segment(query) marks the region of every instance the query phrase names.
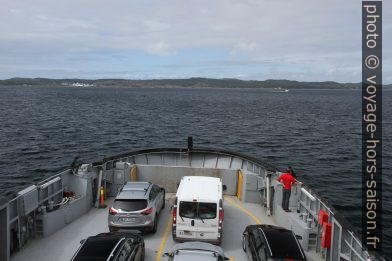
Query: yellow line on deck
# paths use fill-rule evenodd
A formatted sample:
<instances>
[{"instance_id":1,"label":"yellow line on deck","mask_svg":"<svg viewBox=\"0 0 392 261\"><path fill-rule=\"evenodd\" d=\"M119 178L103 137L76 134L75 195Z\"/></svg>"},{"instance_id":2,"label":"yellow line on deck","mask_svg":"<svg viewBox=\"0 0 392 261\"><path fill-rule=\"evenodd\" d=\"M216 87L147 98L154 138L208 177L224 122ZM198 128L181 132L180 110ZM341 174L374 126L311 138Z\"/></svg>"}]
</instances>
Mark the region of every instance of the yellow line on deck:
<instances>
[{"instance_id":1,"label":"yellow line on deck","mask_svg":"<svg viewBox=\"0 0 392 261\"><path fill-rule=\"evenodd\" d=\"M260 224L262 223L259 218L257 218L254 214L237 203L232 199L226 196L224 198L233 205L245 213L250 217L257 223L255 224Z\"/></svg>"},{"instance_id":2,"label":"yellow line on deck","mask_svg":"<svg viewBox=\"0 0 392 261\"><path fill-rule=\"evenodd\" d=\"M165 227L164 233L162 237L158 252L157 252L155 260L158 261L160 261L161 256L165 245L166 239L168 235L172 222L171 216L170 216L168 221Z\"/></svg>"},{"instance_id":3,"label":"yellow line on deck","mask_svg":"<svg viewBox=\"0 0 392 261\"><path fill-rule=\"evenodd\" d=\"M234 261L233 257L231 255L229 261Z\"/></svg>"}]
</instances>

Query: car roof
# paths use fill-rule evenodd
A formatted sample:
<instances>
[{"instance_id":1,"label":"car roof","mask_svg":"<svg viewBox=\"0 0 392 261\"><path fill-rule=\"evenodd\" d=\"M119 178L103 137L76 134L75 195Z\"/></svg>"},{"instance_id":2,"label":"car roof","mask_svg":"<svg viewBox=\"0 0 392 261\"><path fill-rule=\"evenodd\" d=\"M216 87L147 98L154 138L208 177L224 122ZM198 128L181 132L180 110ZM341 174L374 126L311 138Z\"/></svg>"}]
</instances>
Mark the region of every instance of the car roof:
<instances>
[{"instance_id":1,"label":"car roof","mask_svg":"<svg viewBox=\"0 0 392 261\"><path fill-rule=\"evenodd\" d=\"M222 183L220 178L213 177L197 176L184 176L181 180L176 196L177 196L178 200L192 201L195 200L208 200L216 202L218 198L218 200L222 198Z\"/></svg>"},{"instance_id":2,"label":"car roof","mask_svg":"<svg viewBox=\"0 0 392 261\"><path fill-rule=\"evenodd\" d=\"M137 233L131 233L111 232L106 233L101 233L95 236L92 236L86 239L86 240L81 247L73 260L77 261L92 260L92 259L97 260L107 260L110 255L121 243L125 239L139 239L142 237Z\"/></svg>"},{"instance_id":3,"label":"car roof","mask_svg":"<svg viewBox=\"0 0 392 261\"><path fill-rule=\"evenodd\" d=\"M117 199L131 199L129 198L136 199L146 199L148 196L148 192L152 186L152 183L148 182L127 182L122 188L116 198Z\"/></svg>"},{"instance_id":4,"label":"car roof","mask_svg":"<svg viewBox=\"0 0 392 261\"><path fill-rule=\"evenodd\" d=\"M285 258L302 259L304 258L304 254L296 238L292 231L281 227L269 225L259 225L255 227L257 227L264 237L266 239L271 256L275 258Z\"/></svg>"},{"instance_id":5,"label":"car roof","mask_svg":"<svg viewBox=\"0 0 392 261\"><path fill-rule=\"evenodd\" d=\"M201 261L199 260L208 261L215 261L217 260L217 256L215 256L211 253L207 253L192 251L185 251L187 252L182 252L174 257L173 261Z\"/></svg>"},{"instance_id":6,"label":"car roof","mask_svg":"<svg viewBox=\"0 0 392 261\"><path fill-rule=\"evenodd\" d=\"M219 255L224 256L224 253L222 248L218 246L213 245L209 243L194 241L196 242L192 242L180 243L176 244L172 249L172 253L174 253L178 251L179 250L200 250L216 252Z\"/></svg>"},{"instance_id":7,"label":"car roof","mask_svg":"<svg viewBox=\"0 0 392 261\"><path fill-rule=\"evenodd\" d=\"M97 238L99 238L98 237L106 239L109 238L115 238L122 239L120 238L133 239L141 239L142 237L142 233L138 230L127 230L126 232L122 232L118 231L101 233L96 235L97 236L92 236Z\"/></svg>"},{"instance_id":8,"label":"car roof","mask_svg":"<svg viewBox=\"0 0 392 261\"><path fill-rule=\"evenodd\" d=\"M128 182L124 184L123 188L140 189L147 189L153 184L150 182Z\"/></svg>"},{"instance_id":9,"label":"car roof","mask_svg":"<svg viewBox=\"0 0 392 261\"><path fill-rule=\"evenodd\" d=\"M116 200L129 199L147 199L148 195L147 190L146 192L134 191L122 191L117 195Z\"/></svg>"},{"instance_id":10,"label":"car roof","mask_svg":"<svg viewBox=\"0 0 392 261\"><path fill-rule=\"evenodd\" d=\"M114 237L107 237L109 238L101 237L90 237L84 242L82 246L73 260L77 261L90 260L94 259L95 260L107 260L111 253L122 240L122 238Z\"/></svg>"}]
</instances>

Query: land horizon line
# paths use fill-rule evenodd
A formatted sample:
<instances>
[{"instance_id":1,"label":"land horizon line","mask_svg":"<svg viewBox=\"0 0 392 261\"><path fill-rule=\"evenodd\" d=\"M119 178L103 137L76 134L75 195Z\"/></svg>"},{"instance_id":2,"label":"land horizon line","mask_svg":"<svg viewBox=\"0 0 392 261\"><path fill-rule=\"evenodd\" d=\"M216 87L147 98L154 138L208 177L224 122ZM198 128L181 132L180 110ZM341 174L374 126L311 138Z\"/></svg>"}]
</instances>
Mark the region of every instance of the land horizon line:
<instances>
[{"instance_id":1,"label":"land horizon line","mask_svg":"<svg viewBox=\"0 0 392 261\"><path fill-rule=\"evenodd\" d=\"M252 80L245 80L234 78L207 78L201 77L177 78L136 79L114 78L87 79L83 78L46 78L40 77L34 78L14 77L8 79L0 80L0 85L12 85L35 86L39 85L82 86L94 86L101 87L110 86L133 87L184 87L237 88L271 88L294 89L358 89L362 88L362 83L343 83L332 81L301 81L282 79ZM392 88L392 84L383 84L383 87Z\"/></svg>"}]
</instances>

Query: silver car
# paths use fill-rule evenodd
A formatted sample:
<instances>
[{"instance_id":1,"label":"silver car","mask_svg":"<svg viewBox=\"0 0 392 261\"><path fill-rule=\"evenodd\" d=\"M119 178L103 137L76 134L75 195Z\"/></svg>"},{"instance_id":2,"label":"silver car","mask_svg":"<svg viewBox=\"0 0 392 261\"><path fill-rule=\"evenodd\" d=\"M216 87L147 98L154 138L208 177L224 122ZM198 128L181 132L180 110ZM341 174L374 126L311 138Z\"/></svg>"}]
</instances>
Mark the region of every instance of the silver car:
<instances>
[{"instance_id":1,"label":"silver car","mask_svg":"<svg viewBox=\"0 0 392 261\"><path fill-rule=\"evenodd\" d=\"M224 253L221 247L213 245L209 243L195 241L195 242L180 243L175 245L170 253L163 254L163 256L167 256L169 259L169 261L201 261L199 260L208 261L217 261L230 260L229 258L224 256Z\"/></svg>"},{"instance_id":2,"label":"silver car","mask_svg":"<svg viewBox=\"0 0 392 261\"><path fill-rule=\"evenodd\" d=\"M114 231L131 229L134 230L141 230L144 232L156 232L158 225L158 215L165 206L165 189L149 182L127 182L123 187L118 194L109 210L108 221L109 230Z\"/></svg>"}]
</instances>

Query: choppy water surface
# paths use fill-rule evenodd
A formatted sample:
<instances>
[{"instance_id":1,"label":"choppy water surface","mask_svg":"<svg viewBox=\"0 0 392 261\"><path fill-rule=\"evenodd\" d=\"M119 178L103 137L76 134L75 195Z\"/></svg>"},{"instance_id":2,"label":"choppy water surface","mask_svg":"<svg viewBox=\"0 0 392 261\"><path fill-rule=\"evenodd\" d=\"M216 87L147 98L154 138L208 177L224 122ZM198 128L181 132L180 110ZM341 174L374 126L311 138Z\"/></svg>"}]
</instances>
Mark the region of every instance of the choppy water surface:
<instances>
[{"instance_id":1,"label":"choppy water surface","mask_svg":"<svg viewBox=\"0 0 392 261\"><path fill-rule=\"evenodd\" d=\"M67 167L78 154L85 161L147 147L186 146L186 136L194 136L195 146L210 146L233 150L270 161L281 167L291 165L305 182L314 187L354 224L359 227L361 222L361 92L357 90L293 90L287 93L275 93L269 90L233 89L176 89L86 88L14 87L0 87L0 195L10 191L15 191ZM391 153L392 139L391 135L392 119L392 91L384 91L383 125L384 135L384 180L384 249L388 251L392 243L392 202Z\"/></svg>"}]
</instances>

